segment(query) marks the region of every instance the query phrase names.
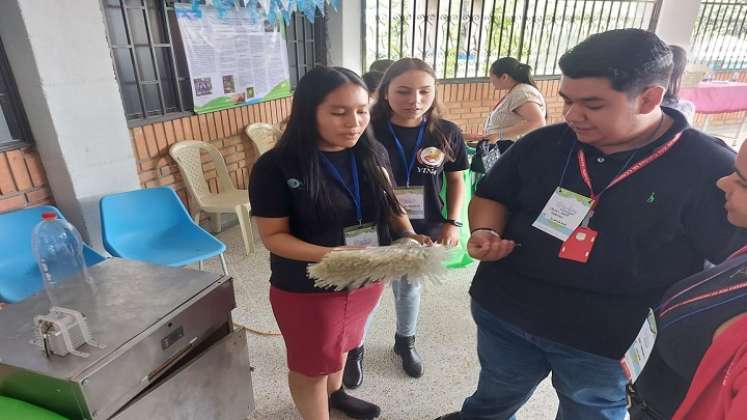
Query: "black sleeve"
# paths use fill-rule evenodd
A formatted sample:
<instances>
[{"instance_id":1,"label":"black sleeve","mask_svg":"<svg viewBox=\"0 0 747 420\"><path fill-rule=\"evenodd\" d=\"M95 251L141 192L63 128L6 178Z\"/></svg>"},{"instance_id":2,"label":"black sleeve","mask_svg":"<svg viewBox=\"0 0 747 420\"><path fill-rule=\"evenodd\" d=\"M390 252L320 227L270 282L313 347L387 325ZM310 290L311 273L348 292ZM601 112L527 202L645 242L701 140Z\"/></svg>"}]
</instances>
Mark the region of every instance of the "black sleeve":
<instances>
[{"instance_id":1,"label":"black sleeve","mask_svg":"<svg viewBox=\"0 0 747 420\"><path fill-rule=\"evenodd\" d=\"M277 157L275 151L271 151L261 156L257 161L252 170L249 181L249 193L252 215L260 217L279 218L290 216L291 210L291 196L288 183L294 180L286 180L285 176L277 163Z\"/></svg>"},{"instance_id":2,"label":"black sleeve","mask_svg":"<svg viewBox=\"0 0 747 420\"><path fill-rule=\"evenodd\" d=\"M465 170L469 168L469 163L466 148L466 144L461 129L456 125L450 122L445 126L448 141L450 142L450 146L453 152L454 161L447 161L444 166L444 172L456 172Z\"/></svg>"},{"instance_id":3,"label":"black sleeve","mask_svg":"<svg viewBox=\"0 0 747 420\"><path fill-rule=\"evenodd\" d=\"M695 192L690 205L683 212L683 222L692 243L700 253L712 263L719 263L726 259L729 255L747 243L747 229L735 227L727 220L724 208L725 200L724 192L717 188L716 183L719 178L728 175L734 171L735 153L729 148L721 145L713 144L714 152L705 153L701 170L702 176L702 183ZM699 141L708 142L708 138L698 138Z\"/></svg>"}]
</instances>

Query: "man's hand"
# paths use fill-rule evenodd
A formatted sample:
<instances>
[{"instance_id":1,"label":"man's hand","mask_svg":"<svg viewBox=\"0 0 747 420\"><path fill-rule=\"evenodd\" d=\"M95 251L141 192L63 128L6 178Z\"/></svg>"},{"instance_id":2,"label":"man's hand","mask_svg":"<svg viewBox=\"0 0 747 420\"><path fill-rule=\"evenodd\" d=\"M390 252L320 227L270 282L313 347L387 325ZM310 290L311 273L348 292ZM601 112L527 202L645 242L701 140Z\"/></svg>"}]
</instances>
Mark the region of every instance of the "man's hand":
<instances>
[{"instance_id":1,"label":"man's hand","mask_svg":"<svg viewBox=\"0 0 747 420\"><path fill-rule=\"evenodd\" d=\"M497 261L505 257L511 253L516 245L514 241L502 239L499 234L491 230L477 230L471 236L467 244L467 249L470 256L480 261Z\"/></svg>"}]
</instances>

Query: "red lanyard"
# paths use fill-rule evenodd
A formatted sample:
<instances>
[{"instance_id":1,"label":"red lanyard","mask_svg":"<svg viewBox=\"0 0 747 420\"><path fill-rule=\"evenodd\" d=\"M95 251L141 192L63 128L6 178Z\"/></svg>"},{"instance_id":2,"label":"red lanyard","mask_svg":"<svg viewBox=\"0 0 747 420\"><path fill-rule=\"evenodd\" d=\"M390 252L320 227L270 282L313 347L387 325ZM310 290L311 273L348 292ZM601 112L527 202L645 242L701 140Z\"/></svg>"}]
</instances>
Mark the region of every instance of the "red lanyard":
<instances>
[{"instance_id":1,"label":"red lanyard","mask_svg":"<svg viewBox=\"0 0 747 420\"><path fill-rule=\"evenodd\" d=\"M606 191L642 169L669 151L681 138L682 132L679 132L670 140L658 148L650 155L632 165L617 176L598 194L594 193L590 177L588 171L588 167L583 149L579 149L577 155L579 167L582 179L590 191L592 202L592 210L596 207L599 201L599 197Z\"/></svg>"},{"instance_id":2,"label":"red lanyard","mask_svg":"<svg viewBox=\"0 0 747 420\"><path fill-rule=\"evenodd\" d=\"M733 291L742 289L747 287L747 282L743 282L703 294L694 297L678 303L669 307L665 307L679 296L709 281L723 273L717 273L702 280L679 292L670 298L661 305L659 316L662 317L667 313L679 307L687 305L696 302L719 296ZM745 246L736 251L726 259L729 260L745 254L747 254L747 246Z\"/></svg>"},{"instance_id":3,"label":"red lanyard","mask_svg":"<svg viewBox=\"0 0 747 420\"><path fill-rule=\"evenodd\" d=\"M730 259L737 257L741 255L747 254L747 246L744 246L730 255L727 259L727 260Z\"/></svg>"}]
</instances>

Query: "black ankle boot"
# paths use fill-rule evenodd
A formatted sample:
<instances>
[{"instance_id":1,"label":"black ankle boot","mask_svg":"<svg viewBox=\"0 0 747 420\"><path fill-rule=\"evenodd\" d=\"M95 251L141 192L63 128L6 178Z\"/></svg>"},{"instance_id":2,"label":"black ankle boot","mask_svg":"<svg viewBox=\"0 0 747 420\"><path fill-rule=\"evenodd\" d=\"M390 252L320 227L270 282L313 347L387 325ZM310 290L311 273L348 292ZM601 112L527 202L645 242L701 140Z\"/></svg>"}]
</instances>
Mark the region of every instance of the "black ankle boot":
<instances>
[{"instance_id":1,"label":"black ankle boot","mask_svg":"<svg viewBox=\"0 0 747 420\"><path fill-rule=\"evenodd\" d=\"M349 417L356 419L373 419L379 417L380 413L380 408L376 405L349 395L348 396L342 387L338 390L331 394L329 398L329 407L339 410Z\"/></svg>"},{"instance_id":2,"label":"black ankle boot","mask_svg":"<svg viewBox=\"0 0 747 420\"><path fill-rule=\"evenodd\" d=\"M408 375L415 378L420 378L423 374L423 370L422 361L415 348L415 336L404 337L395 334L395 339L394 352L402 358L403 368Z\"/></svg>"},{"instance_id":3,"label":"black ankle boot","mask_svg":"<svg viewBox=\"0 0 747 420\"><path fill-rule=\"evenodd\" d=\"M349 389L356 389L363 383L363 366L364 348L362 344L360 347L352 350L348 353L343 373L343 378L342 380L345 387Z\"/></svg>"}]
</instances>

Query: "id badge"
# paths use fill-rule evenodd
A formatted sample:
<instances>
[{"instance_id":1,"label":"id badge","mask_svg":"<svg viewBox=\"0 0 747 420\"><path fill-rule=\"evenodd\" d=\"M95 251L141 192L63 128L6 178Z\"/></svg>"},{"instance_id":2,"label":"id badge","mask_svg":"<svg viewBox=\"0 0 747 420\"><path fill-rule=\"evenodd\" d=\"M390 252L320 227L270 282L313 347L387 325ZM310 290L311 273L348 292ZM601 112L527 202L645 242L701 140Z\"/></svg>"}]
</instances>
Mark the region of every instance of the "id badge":
<instances>
[{"instance_id":1,"label":"id badge","mask_svg":"<svg viewBox=\"0 0 747 420\"><path fill-rule=\"evenodd\" d=\"M560 258L571 260L582 263L588 262L589 257L594 245L598 232L586 227L578 227L562 245L559 255Z\"/></svg>"},{"instance_id":2,"label":"id badge","mask_svg":"<svg viewBox=\"0 0 747 420\"><path fill-rule=\"evenodd\" d=\"M565 242L580 225L592 206L592 199L564 188L558 187L548 201L532 226Z\"/></svg>"},{"instance_id":3,"label":"id badge","mask_svg":"<svg viewBox=\"0 0 747 420\"><path fill-rule=\"evenodd\" d=\"M344 229L345 246L366 247L379 246L378 230L376 224L372 223L351 226Z\"/></svg>"},{"instance_id":4,"label":"id badge","mask_svg":"<svg viewBox=\"0 0 747 420\"><path fill-rule=\"evenodd\" d=\"M421 186L416 186L414 187L399 187L394 190L396 196L398 200L406 210L408 216L411 220L418 219L425 219L425 209L424 188Z\"/></svg>"},{"instance_id":5,"label":"id badge","mask_svg":"<svg viewBox=\"0 0 747 420\"><path fill-rule=\"evenodd\" d=\"M656 339L658 333L654 313L650 308L649 312L637 336L632 344L620 361L622 367L626 376L630 383L634 383L640 375L643 370L653 351Z\"/></svg>"}]
</instances>

